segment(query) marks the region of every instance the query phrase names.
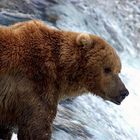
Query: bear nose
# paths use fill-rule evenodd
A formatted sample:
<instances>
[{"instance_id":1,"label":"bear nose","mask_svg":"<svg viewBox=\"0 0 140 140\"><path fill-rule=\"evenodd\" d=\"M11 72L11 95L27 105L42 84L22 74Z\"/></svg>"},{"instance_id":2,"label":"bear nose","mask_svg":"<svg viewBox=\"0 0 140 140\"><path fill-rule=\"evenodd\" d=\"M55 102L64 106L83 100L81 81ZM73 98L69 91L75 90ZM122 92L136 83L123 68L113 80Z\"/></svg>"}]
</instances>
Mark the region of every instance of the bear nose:
<instances>
[{"instance_id":1,"label":"bear nose","mask_svg":"<svg viewBox=\"0 0 140 140\"><path fill-rule=\"evenodd\" d=\"M121 90L120 93L120 95L124 97L129 95L129 92L126 88L125 90Z\"/></svg>"}]
</instances>

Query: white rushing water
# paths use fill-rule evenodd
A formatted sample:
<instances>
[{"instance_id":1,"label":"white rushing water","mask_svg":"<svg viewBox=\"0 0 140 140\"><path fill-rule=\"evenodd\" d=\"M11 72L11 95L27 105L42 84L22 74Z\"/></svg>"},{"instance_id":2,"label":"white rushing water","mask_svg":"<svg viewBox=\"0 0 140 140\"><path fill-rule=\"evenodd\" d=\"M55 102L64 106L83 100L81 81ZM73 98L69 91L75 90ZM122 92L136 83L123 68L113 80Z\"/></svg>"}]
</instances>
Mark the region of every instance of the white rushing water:
<instances>
[{"instance_id":1,"label":"white rushing water","mask_svg":"<svg viewBox=\"0 0 140 140\"><path fill-rule=\"evenodd\" d=\"M69 0L54 0L50 1L40 0L26 0L27 4L27 9L31 8L33 10L26 10L30 12L26 12L22 6L23 5L17 4L19 0L15 0L18 8L20 6L20 11L9 6L10 12L3 6L2 10L0 13L0 22L4 24L14 22L20 19L24 20L29 18L29 19L34 17L39 18L45 21L49 24L57 27L63 29L83 32L87 32L99 35L105 39L114 47L115 47L122 60L122 71L120 75L124 82L126 86L129 90L130 94L123 102L120 106L118 106L112 103L104 101L101 98L93 96L89 94L78 97L71 102L64 102L58 106L58 113L56 118L54 122L53 136L53 140L62 140L60 139L69 140L140 140L140 72L140 23L140 1L138 0ZM12 140L17 140L16 136L14 133ZM51 21L51 17L57 17L56 21L52 20ZM6 5L5 1L2 2Z\"/></svg>"}]
</instances>

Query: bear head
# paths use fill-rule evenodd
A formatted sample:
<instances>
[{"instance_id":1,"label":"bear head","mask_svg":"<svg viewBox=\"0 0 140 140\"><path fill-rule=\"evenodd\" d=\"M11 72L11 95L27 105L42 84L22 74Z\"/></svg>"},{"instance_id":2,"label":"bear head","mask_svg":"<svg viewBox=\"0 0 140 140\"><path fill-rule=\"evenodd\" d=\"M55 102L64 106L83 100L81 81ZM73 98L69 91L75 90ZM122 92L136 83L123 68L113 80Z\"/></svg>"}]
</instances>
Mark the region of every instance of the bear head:
<instances>
[{"instance_id":1,"label":"bear head","mask_svg":"<svg viewBox=\"0 0 140 140\"><path fill-rule=\"evenodd\" d=\"M121 61L114 48L113 48L104 40L97 36L84 33L82 33L77 36L76 41L80 48L81 49L85 52L84 55L85 55L83 59L84 59L85 66L83 72L83 77L81 81L82 81L83 85L86 89L88 91L101 97L106 100L108 100L118 105L122 102L125 97L128 96L129 93L124 84L120 78L119 75L121 71Z\"/></svg>"}]
</instances>

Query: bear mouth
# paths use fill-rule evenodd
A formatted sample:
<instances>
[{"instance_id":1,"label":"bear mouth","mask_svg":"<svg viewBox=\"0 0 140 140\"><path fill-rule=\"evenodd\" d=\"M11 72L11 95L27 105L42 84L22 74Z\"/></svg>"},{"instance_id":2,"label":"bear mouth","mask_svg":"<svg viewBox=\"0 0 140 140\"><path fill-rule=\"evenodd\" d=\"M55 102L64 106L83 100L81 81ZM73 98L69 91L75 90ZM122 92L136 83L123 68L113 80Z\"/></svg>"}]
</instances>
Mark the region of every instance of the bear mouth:
<instances>
[{"instance_id":1,"label":"bear mouth","mask_svg":"<svg viewBox=\"0 0 140 140\"><path fill-rule=\"evenodd\" d=\"M114 104L120 105L123 100L124 100L126 96L121 96L123 95L116 97L115 99L111 99L111 102L116 103Z\"/></svg>"},{"instance_id":2,"label":"bear mouth","mask_svg":"<svg viewBox=\"0 0 140 140\"><path fill-rule=\"evenodd\" d=\"M111 102L116 103L114 104L120 105L122 103L120 101L116 100L111 100Z\"/></svg>"}]
</instances>

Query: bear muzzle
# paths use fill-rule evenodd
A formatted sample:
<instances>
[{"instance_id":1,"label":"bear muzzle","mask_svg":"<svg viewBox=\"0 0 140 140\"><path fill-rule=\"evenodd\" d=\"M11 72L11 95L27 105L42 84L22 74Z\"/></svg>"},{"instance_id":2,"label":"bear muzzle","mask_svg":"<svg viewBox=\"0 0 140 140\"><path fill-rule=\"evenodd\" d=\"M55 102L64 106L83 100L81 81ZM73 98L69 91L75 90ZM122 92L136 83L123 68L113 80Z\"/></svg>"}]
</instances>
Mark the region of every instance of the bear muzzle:
<instances>
[{"instance_id":1,"label":"bear muzzle","mask_svg":"<svg viewBox=\"0 0 140 140\"><path fill-rule=\"evenodd\" d=\"M118 91L120 92L119 96L118 96L114 99L112 99L112 102L118 105L122 104L121 103L126 97L127 96L129 95L129 91L126 89Z\"/></svg>"}]
</instances>

